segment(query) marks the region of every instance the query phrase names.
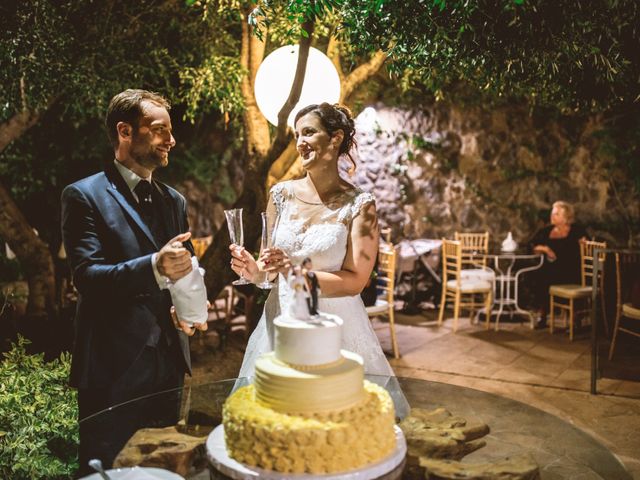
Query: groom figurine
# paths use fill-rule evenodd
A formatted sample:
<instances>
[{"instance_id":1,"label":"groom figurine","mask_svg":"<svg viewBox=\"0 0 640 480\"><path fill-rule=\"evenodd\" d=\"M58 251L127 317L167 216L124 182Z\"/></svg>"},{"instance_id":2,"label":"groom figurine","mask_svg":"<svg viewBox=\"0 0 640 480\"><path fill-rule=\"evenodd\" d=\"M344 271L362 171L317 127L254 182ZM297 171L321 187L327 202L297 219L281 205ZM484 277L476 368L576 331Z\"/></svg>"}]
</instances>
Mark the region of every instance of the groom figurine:
<instances>
[{"instance_id":1,"label":"groom figurine","mask_svg":"<svg viewBox=\"0 0 640 480\"><path fill-rule=\"evenodd\" d=\"M317 277L312 270L313 267L311 259L307 257L303 261L301 265L306 285L309 295L307 299L310 315L314 316L318 315L318 292L319 286Z\"/></svg>"},{"instance_id":2,"label":"groom figurine","mask_svg":"<svg viewBox=\"0 0 640 480\"><path fill-rule=\"evenodd\" d=\"M106 118L106 125L115 155L102 172L68 185L62 193L62 235L78 296L70 384L77 388L80 424L80 475L88 473L87 460L98 457L109 468L120 450L135 431L142 427L175 423L178 409L177 397L152 397L147 404L137 402L139 408L118 408L109 413L107 422L85 418L104 409L133 399L182 386L185 373L191 370L188 336L198 328L204 330L207 326L192 327L176 318L171 312L171 303L167 285L187 275L192 269L191 256L194 252L191 244L184 197L151 176L155 170L168 164L169 152L175 144L167 100L157 94L143 90L126 90L111 99Z\"/></svg>"}]
</instances>

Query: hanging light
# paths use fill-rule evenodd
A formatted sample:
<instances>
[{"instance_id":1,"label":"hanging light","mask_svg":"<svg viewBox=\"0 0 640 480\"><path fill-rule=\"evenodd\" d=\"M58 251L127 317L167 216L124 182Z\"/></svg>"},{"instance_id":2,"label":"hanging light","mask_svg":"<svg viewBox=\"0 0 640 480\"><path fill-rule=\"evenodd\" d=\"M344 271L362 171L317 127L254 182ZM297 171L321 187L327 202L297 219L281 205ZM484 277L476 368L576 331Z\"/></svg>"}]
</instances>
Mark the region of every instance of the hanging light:
<instances>
[{"instance_id":1,"label":"hanging light","mask_svg":"<svg viewBox=\"0 0 640 480\"><path fill-rule=\"evenodd\" d=\"M289 96L293 82L298 59L299 45L288 45L277 49L267 56L259 67L255 81L255 96L259 109L271 124L277 125L277 117L279 112ZM337 71L329 58L317 49L310 47L302 91L298 102L289 116L288 124L293 127L293 121L298 110L308 105L325 102L336 103L340 97L340 79Z\"/></svg>"}]
</instances>

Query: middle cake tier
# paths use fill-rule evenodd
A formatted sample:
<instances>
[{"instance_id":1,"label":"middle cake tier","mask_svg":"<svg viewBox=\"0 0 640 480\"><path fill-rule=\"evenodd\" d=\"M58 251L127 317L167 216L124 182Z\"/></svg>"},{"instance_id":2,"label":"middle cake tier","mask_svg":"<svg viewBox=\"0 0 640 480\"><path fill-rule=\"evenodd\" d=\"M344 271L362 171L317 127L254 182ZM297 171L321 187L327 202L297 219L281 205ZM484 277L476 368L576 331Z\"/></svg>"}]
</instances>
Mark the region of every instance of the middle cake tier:
<instances>
[{"instance_id":1,"label":"middle cake tier","mask_svg":"<svg viewBox=\"0 0 640 480\"><path fill-rule=\"evenodd\" d=\"M318 367L294 367L278 359L274 352L263 355L256 362L254 383L257 400L276 411L286 413L318 413L341 410L353 407L364 399L364 371L362 357L352 352L341 350L339 359L334 363Z\"/></svg>"}]
</instances>

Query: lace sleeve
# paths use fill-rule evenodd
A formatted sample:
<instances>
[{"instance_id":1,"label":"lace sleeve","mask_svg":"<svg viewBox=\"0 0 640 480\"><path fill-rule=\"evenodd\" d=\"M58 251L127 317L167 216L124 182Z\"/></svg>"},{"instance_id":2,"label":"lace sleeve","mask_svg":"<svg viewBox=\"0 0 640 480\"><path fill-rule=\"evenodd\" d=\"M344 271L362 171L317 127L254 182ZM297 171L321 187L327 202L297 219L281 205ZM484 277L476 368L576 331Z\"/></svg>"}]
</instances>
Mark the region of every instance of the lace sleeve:
<instances>
[{"instance_id":1,"label":"lace sleeve","mask_svg":"<svg viewBox=\"0 0 640 480\"><path fill-rule=\"evenodd\" d=\"M368 192L360 192L353 203L351 212L352 220L356 218L362 211L364 207L372 203L376 204L375 203L375 199L374 195Z\"/></svg>"},{"instance_id":2,"label":"lace sleeve","mask_svg":"<svg viewBox=\"0 0 640 480\"><path fill-rule=\"evenodd\" d=\"M271 187L270 193L277 210L278 214L282 214L284 206L286 199L286 192L285 183L279 183Z\"/></svg>"}]
</instances>

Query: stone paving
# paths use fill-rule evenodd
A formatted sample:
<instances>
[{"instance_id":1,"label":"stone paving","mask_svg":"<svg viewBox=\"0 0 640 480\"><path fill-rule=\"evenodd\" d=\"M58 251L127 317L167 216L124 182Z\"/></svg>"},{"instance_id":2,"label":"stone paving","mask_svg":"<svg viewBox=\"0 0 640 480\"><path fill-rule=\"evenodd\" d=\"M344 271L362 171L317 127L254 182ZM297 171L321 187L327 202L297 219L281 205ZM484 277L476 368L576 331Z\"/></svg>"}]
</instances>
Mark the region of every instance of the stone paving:
<instances>
[{"instance_id":1,"label":"stone paving","mask_svg":"<svg viewBox=\"0 0 640 480\"><path fill-rule=\"evenodd\" d=\"M396 330L402 358L389 360L397 375L449 383L490 392L534 406L557 416L585 431L605 445L617 455L636 479L640 479L640 382L618 380L602 378L598 382L598 396L590 395L590 343L588 332L582 331L572 343L566 334L559 332L552 335L546 330L531 330L527 323L500 322L500 331L485 330L484 324L470 325L468 319L460 319L457 333L453 334L451 318L438 329L435 319L435 311L413 317L398 315ZM374 320L373 325L385 351L390 351L389 324ZM640 341L636 342L635 348L640 352Z\"/></svg>"}]
</instances>

